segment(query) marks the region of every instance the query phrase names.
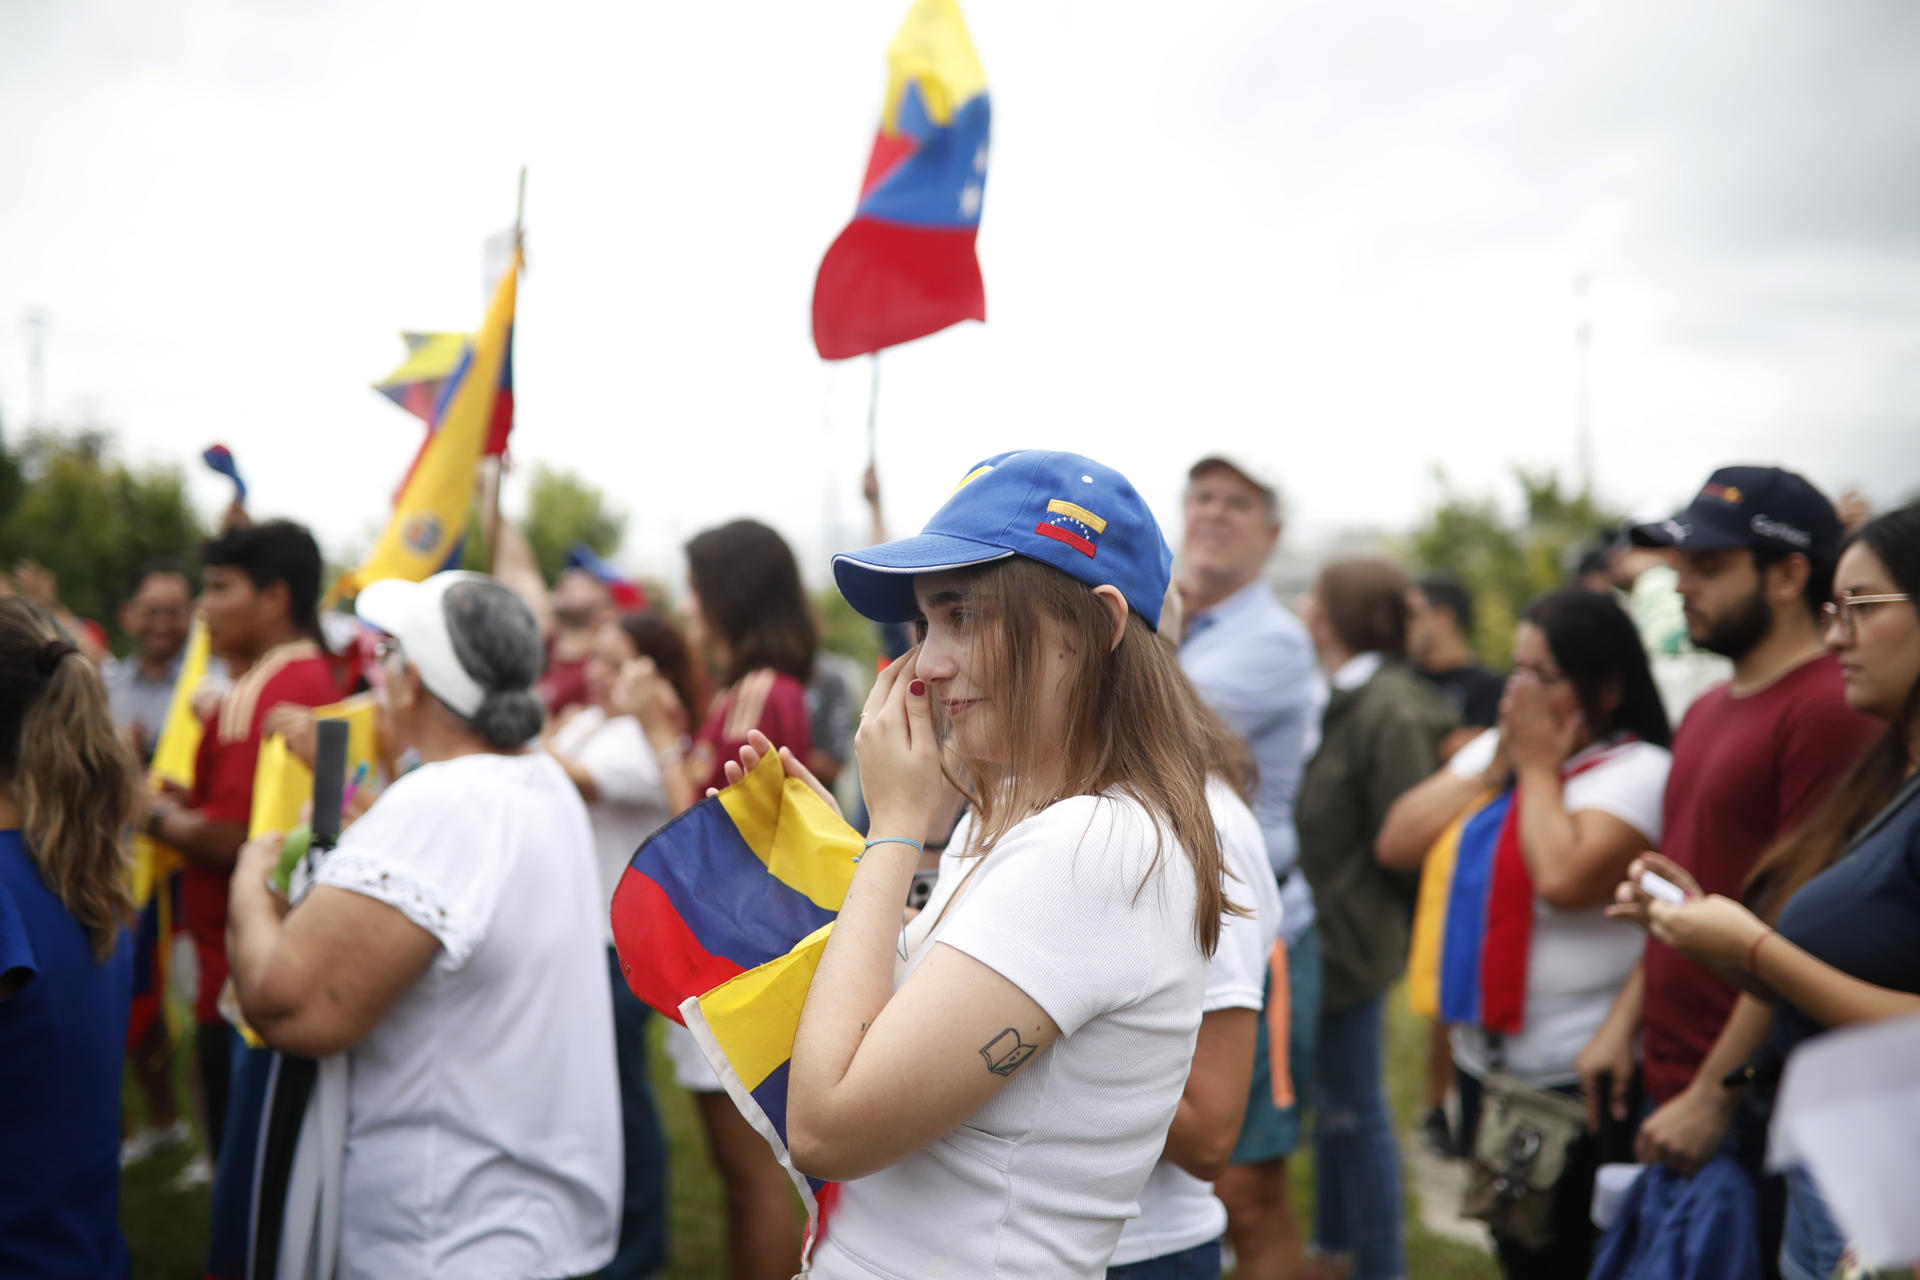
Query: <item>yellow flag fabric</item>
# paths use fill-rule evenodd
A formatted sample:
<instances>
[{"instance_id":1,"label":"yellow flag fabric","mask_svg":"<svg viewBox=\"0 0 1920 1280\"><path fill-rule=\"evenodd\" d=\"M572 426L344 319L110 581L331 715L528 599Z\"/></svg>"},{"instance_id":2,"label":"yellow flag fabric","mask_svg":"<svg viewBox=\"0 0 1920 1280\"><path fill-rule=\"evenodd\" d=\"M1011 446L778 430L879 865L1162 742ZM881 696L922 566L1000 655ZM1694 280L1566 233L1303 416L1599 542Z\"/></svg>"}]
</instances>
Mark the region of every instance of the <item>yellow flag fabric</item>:
<instances>
[{"instance_id":1,"label":"yellow flag fabric","mask_svg":"<svg viewBox=\"0 0 1920 1280\"><path fill-rule=\"evenodd\" d=\"M192 713L192 694L206 678L210 658L208 634L203 620L195 618L148 772L149 790L158 794L164 782L191 787L195 778L195 764L203 730L202 721ZM134 837L132 849L132 890L136 907L144 907L165 875L177 864L178 854L142 832Z\"/></svg>"},{"instance_id":2,"label":"yellow flag fabric","mask_svg":"<svg viewBox=\"0 0 1920 1280\"><path fill-rule=\"evenodd\" d=\"M478 466L490 434L513 324L521 253L515 249L510 269L502 275L469 359L436 429L396 502L392 517L366 562L337 581L331 595L351 595L370 582L392 578L420 581L445 567L464 532Z\"/></svg>"},{"instance_id":3,"label":"yellow flag fabric","mask_svg":"<svg viewBox=\"0 0 1920 1280\"><path fill-rule=\"evenodd\" d=\"M888 48L889 81L882 112L882 129L889 137L897 134L897 114L908 84L917 85L929 119L936 127L950 125L958 107L987 92L986 76L956 0L915 0Z\"/></svg>"},{"instance_id":4,"label":"yellow flag fabric","mask_svg":"<svg viewBox=\"0 0 1920 1280\"><path fill-rule=\"evenodd\" d=\"M301 807L311 798L313 781L310 769L292 754L284 737L275 733L262 742L257 759L249 827L249 839L269 831L285 832L299 823ZM361 764L375 765L375 695L366 693L314 710L317 720L345 720L349 726L347 764L347 776L352 779Z\"/></svg>"}]
</instances>

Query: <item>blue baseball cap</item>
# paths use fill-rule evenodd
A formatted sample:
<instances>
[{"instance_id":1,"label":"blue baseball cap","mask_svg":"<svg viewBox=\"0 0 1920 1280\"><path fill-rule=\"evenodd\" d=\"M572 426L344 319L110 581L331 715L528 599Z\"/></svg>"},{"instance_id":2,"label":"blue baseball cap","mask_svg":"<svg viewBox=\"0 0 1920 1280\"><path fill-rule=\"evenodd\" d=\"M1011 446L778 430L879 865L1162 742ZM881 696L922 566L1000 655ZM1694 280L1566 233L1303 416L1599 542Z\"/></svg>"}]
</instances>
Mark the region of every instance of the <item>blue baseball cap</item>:
<instances>
[{"instance_id":1,"label":"blue baseball cap","mask_svg":"<svg viewBox=\"0 0 1920 1280\"><path fill-rule=\"evenodd\" d=\"M1716 470L1690 505L1667 520L1634 526L1628 531L1630 539L1640 546L1673 547L1689 551L1712 551L1745 548L1804 553L1818 560L1832 560L1845 534L1834 506L1804 477L1777 467L1731 466Z\"/></svg>"},{"instance_id":2,"label":"blue baseball cap","mask_svg":"<svg viewBox=\"0 0 1920 1280\"><path fill-rule=\"evenodd\" d=\"M1044 563L1091 587L1111 584L1150 626L1157 628L1171 572L1172 552L1146 502L1123 475L1079 454L1047 451L1014 451L990 457L970 469L920 534L833 557L833 570L839 590L858 613L880 622L908 622L919 614L912 577L981 565L1018 555Z\"/></svg>"}]
</instances>

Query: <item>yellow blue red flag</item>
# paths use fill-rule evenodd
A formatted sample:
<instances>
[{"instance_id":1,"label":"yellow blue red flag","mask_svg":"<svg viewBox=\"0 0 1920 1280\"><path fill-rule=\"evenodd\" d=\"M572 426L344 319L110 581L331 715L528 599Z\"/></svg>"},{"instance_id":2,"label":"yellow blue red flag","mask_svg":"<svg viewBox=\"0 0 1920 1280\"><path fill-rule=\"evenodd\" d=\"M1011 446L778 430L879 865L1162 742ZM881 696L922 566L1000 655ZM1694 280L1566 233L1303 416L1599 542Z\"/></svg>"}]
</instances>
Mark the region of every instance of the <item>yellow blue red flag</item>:
<instances>
[{"instance_id":1,"label":"yellow blue red flag","mask_svg":"<svg viewBox=\"0 0 1920 1280\"><path fill-rule=\"evenodd\" d=\"M502 275L482 326L463 364L454 372L445 391L436 428L426 442L397 501L391 518L369 558L357 569L348 571L333 588L334 595L351 595L370 582L391 578L419 581L443 569L458 550L472 500L474 476L494 430L504 382L510 379L510 348L521 254L516 248L510 269ZM504 392L511 403L510 381Z\"/></svg>"},{"instance_id":2,"label":"yellow blue red flag","mask_svg":"<svg viewBox=\"0 0 1920 1280\"><path fill-rule=\"evenodd\" d=\"M403 332L401 336L408 348L408 355L398 367L373 386L391 401L431 426L444 388L467 353L472 336L464 333L435 332L429 333Z\"/></svg>"},{"instance_id":3,"label":"yellow blue red flag","mask_svg":"<svg viewBox=\"0 0 1920 1280\"><path fill-rule=\"evenodd\" d=\"M815 346L824 360L848 358L921 337L965 319L985 320L984 288L975 252L988 164L990 110L986 78L956 0L914 0L888 51L889 79L880 119L854 218L828 250L819 269L813 303Z\"/></svg>"},{"instance_id":4,"label":"yellow blue red flag","mask_svg":"<svg viewBox=\"0 0 1920 1280\"><path fill-rule=\"evenodd\" d=\"M802 1006L862 848L863 839L803 782L785 775L777 755L767 755L741 782L696 805L659 831L638 849L614 894L611 910L615 944L628 985L643 1001L688 1026L741 1113L770 1144L817 1222L823 1208L825 1185L795 1170L786 1143L788 1065Z\"/></svg>"}]
</instances>

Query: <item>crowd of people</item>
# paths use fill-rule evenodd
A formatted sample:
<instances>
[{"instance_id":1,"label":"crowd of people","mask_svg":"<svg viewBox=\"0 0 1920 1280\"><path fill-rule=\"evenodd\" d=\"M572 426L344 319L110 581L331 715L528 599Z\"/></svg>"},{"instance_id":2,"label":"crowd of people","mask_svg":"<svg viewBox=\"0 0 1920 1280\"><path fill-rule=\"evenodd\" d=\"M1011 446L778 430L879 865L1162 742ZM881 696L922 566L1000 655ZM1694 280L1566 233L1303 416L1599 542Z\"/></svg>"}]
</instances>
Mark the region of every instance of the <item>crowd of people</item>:
<instances>
[{"instance_id":1,"label":"crowd of people","mask_svg":"<svg viewBox=\"0 0 1920 1280\"><path fill-rule=\"evenodd\" d=\"M233 511L194 569L157 564L130 586L119 620L130 651L97 663L49 592L0 596L0 1084L0 1275L128 1275L116 1208L119 1168L192 1133L172 1092L166 1020L129 1016L174 922L192 1021L192 1107L206 1155L183 1174L212 1181L207 1275L652 1277L669 1261L668 1158L655 1091L689 1091L719 1183L731 1280L960 1276L1395 1280L1408 1275L1400 1134L1386 1096L1388 1002L1399 987L1434 1026L1421 1138L1469 1167L1462 1212L1486 1222L1509 1277L1831 1277L1850 1264L1840 1217L1806 1169L1765 1172L1766 1122L1784 1063L1826 1029L1920 1013L1920 506L1848 519L1802 476L1774 467L1723 467L1673 518L1622 530L1605 558L1524 608L1504 676L1476 659L1472 594L1375 554L1332 559L1289 608L1266 579L1284 524L1279 484L1248 460L1209 454L1187 473L1178 558L1132 482L1089 457L1029 450L982 461L914 536L887 539L870 475L876 545L834 557L835 584L892 655L859 710L860 668L826 652L791 549L774 529L743 518L693 537L678 609L618 593L587 564L546 582L523 536L503 525L494 570L367 585L348 624L322 615L322 556L306 529ZM613 892L639 844L772 752L862 830L865 846L802 1010L786 1090L792 1164L839 1187L823 1232L805 1240L788 1173L678 1021L661 1028L669 1073L651 1071L652 1011L629 990L608 920ZM374 758L350 786L337 845L292 861L280 832L256 829L256 764L269 737L312 764L327 708L367 689L377 698ZM261 1201L318 1194L275 1167L276 1110L291 1059L318 1063L307 1129L340 1190L319 1240L288 1246ZM178 704L199 732L191 786L147 781L144 770ZM135 833L177 861L173 885L136 908L127 851ZM1615 1163L1644 1167L1616 1211L1596 1216L1595 1182ZM1312 1221L1295 1211L1289 1164L1307 1146L1313 1165ZM196 615L213 661L192 689L182 665ZM122 1132L122 1070L144 1103L145 1127Z\"/></svg>"}]
</instances>

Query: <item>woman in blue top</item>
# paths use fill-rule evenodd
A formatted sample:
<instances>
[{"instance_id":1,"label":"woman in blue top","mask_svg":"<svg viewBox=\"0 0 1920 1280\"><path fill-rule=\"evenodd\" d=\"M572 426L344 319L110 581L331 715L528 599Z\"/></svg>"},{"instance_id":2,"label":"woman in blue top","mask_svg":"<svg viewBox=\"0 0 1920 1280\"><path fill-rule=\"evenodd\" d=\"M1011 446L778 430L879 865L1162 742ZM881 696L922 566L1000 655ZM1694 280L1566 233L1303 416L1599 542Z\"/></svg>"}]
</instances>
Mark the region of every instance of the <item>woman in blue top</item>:
<instances>
[{"instance_id":1,"label":"woman in blue top","mask_svg":"<svg viewBox=\"0 0 1920 1280\"><path fill-rule=\"evenodd\" d=\"M1834 601L1827 606L1827 644L1839 655L1848 703L1891 724L1889 732L1804 824L1761 859L1745 894L1753 910L1718 895L1704 896L1680 868L1653 854L1635 861L1612 912L1635 919L1660 939L1775 1006L1770 1059L1778 1064L1803 1041L1827 1028L1920 1012L1920 812L1920 505L1911 505L1869 522L1853 538L1838 561ZM1803 1170L1790 1171L1779 1269L1785 1280L1823 1280L1833 1272L1845 1244L1817 1189ZM1675 906L1653 900L1635 883L1643 870L1652 870L1681 886L1688 900Z\"/></svg>"},{"instance_id":2,"label":"woman in blue top","mask_svg":"<svg viewBox=\"0 0 1920 1280\"><path fill-rule=\"evenodd\" d=\"M17 598L0 598L0 1094L7 1118L0 1125L0 1275L125 1277L130 1259L117 1222L120 1085L132 979L132 951L124 926L132 917L122 838L136 803L138 767L130 748L115 732L103 687L95 671L43 612Z\"/></svg>"}]
</instances>

